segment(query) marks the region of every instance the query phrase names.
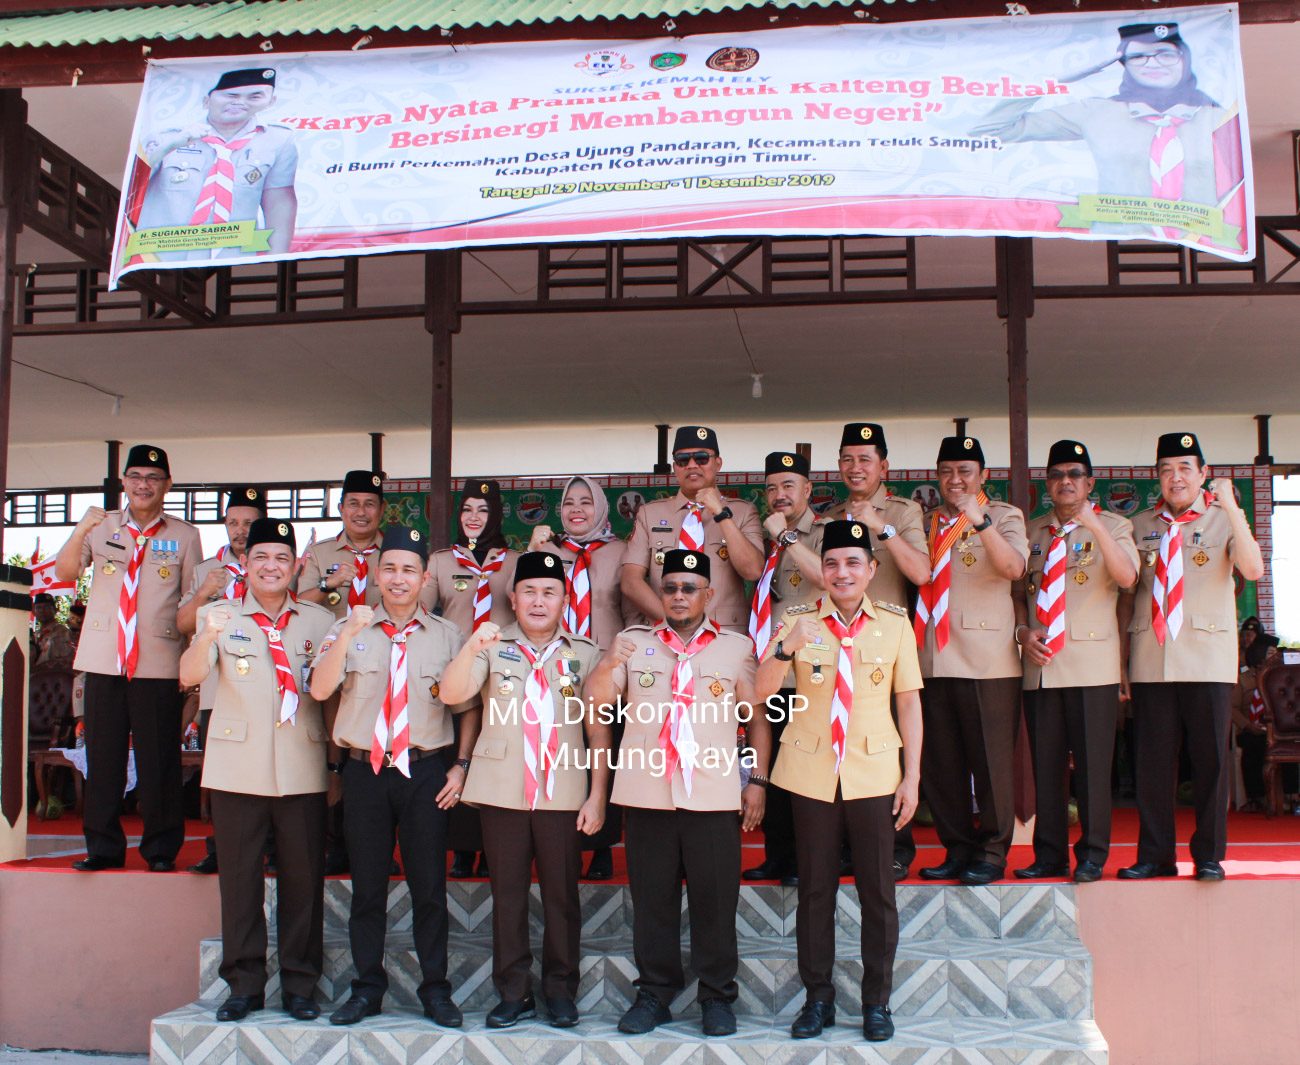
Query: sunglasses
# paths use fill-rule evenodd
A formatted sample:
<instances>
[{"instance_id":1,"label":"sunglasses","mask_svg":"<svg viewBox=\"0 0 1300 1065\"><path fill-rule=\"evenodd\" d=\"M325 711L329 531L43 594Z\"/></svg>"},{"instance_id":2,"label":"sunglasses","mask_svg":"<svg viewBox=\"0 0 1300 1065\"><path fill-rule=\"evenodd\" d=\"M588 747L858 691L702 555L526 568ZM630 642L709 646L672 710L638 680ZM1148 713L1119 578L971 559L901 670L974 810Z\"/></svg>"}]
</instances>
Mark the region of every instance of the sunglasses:
<instances>
[{"instance_id":1,"label":"sunglasses","mask_svg":"<svg viewBox=\"0 0 1300 1065\"><path fill-rule=\"evenodd\" d=\"M690 452L679 452L674 454L673 458L675 465L683 467L688 466L693 462L700 467L705 467L714 456L710 451L701 450Z\"/></svg>"},{"instance_id":2,"label":"sunglasses","mask_svg":"<svg viewBox=\"0 0 1300 1065\"><path fill-rule=\"evenodd\" d=\"M1065 470L1049 469L1046 474L1046 479L1050 482L1056 482L1064 479L1075 480L1075 481L1084 479L1089 475L1086 470L1079 468L1071 468Z\"/></svg>"},{"instance_id":3,"label":"sunglasses","mask_svg":"<svg viewBox=\"0 0 1300 1065\"><path fill-rule=\"evenodd\" d=\"M680 584L673 582L661 584L661 591L670 596L680 593L688 596L696 594L702 590L701 586L695 583L686 583Z\"/></svg>"}]
</instances>

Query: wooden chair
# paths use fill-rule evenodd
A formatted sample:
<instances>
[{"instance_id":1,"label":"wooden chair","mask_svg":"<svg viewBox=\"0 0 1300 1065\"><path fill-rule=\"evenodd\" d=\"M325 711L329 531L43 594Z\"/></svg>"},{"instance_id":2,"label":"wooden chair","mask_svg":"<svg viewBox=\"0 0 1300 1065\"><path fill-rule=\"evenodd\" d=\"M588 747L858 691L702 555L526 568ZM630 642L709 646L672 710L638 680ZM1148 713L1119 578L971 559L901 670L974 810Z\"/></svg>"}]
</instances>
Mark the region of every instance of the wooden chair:
<instances>
[{"instance_id":1,"label":"wooden chair","mask_svg":"<svg viewBox=\"0 0 1300 1065\"><path fill-rule=\"evenodd\" d=\"M65 737L67 728L72 719L72 695L75 673L69 669L32 669L29 678L29 724L28 761L32 768L38 796L36 812L44 820L49 790L47 777L51 768L47 763L46 755L49 749ZM80 804L81 788L79 775L77 775L78 806Z\"/></svg>"},{"instance_id":2,"label":"wooden chair","mask_svg":"<svg viewBox=\"0 0 1300 1065\"><path fill-rule=\"evenodd\" d=\"M1283 809L1280 774L1282 765L1289 763L1300 763L1300 665L1275 665L1263 671L1259 679L1259 689L1264 703L1267 743L1263 772L1270 817Z\"/></svg>"}]
</instances>

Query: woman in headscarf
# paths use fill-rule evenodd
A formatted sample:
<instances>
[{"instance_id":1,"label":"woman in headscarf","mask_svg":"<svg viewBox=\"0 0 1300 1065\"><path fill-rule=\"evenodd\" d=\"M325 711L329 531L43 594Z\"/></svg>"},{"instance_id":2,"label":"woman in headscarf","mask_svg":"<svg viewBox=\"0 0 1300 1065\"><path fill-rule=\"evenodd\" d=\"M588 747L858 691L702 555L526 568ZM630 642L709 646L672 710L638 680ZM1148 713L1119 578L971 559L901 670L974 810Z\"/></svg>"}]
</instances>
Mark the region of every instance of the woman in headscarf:
<instances>
[{"instance_id":1,"label":"woman in headscarf","mask_svg":"<svg viewBox=\"0 0 1300 1065\"><path fill-rule=\"evenodd\" d=\"M627 545L610 530L609 504L601 482L587 474L571 477L564 486L558 511L562 529L558 532L546 525L535 526L528 549L548 551L558 555L564 563L569 604L564 620L566 630L593 639L604 653L619 631L642 620L632 604L623 600L620 589L620 576ZM596 835L582 838L584 849L593 850L585 878L591 880L608 880L613 874L611 846L621 839L621 807L608 806L604 826ZM621 725L615 724L615 750L621 737Z\"/></svg>"},{"instance_id":2,"label":"woman in headscarf","mask_svg":"<svg viewBox=\"0 0 1300 1065\"><path fill-rule=\"evenodd\" d=\"M503 532L503 505L499 482L486 479L465 480L458 510L458 533L452 547L435 552L428 561L429 579L421 593L421 605L457 625L467 639L485 620L504 627L516 620L509 595L518 553L509 548ZM459 803L452 811L447 842L456 855L448 875L457 880L475 875L475 854L483 849L477 810ZM479 855L477 876L487 876L487 861Z\"/></svg>"}]
</instances>

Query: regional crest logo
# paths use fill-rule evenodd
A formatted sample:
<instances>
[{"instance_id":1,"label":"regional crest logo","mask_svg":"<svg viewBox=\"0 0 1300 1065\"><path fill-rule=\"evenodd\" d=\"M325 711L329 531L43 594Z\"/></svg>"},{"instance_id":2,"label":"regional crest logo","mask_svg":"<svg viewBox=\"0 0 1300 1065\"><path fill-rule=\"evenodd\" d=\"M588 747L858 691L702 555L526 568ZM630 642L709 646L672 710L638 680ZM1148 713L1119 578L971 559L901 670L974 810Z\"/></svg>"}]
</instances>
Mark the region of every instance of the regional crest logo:
<instances>
[{"instance_id":1,"label":"regional crest logo","mask_svg":"<svg viewBox=\"0 0 1300 1065\"><path fill-rule=\"evenodd\" d=\"M1126 482L1113 482L1110 486L1106 496L1105 503L1106 508L1113 512L1123 515L1128 515L1134 512L1137 508L1139 501L1138 491L1132 483Z\"/></svg>"},{"instance_id":2,"label":"regional crest logo","mask_svg":"<svg viewBox=\"0 0 1300 1065\"><path fill-rule=\"evenodd\" d=\"M526 524L535 525L539 523L546 517L549 508L545 498L541 493L533 492L521 495L518 499L517 510L519 519Z\"/></svg>"},{"instance_id":3,"label":"regional crest logo","mask_svg":"<svg viewBox=\"0 0 1300 1065\"><path fill-rule=\"evenodd\" d=\"M576 68L585 70L594 77L602 77L622 71L631 70L634 66L624 54L607 50L601 50L588 53L584 56L583 60L575 64Z\"/></svg>"},{"instance_id":4,"label":"regional crest logo","mask_svg":"<svg viewBox=\"0 0 1300 1065\"><path fill-rule=\"evenodd\" d=\"M657 70L667 70L675 68L683 64L687 58L685 54L669 52L655 54L650 60L650 66Z\"/></svg>"},{"instance_id":5,"label":"regional crest logo","mask_svg":"<svg viewBox=\"0 0 1300 1065\"><path fill-rule=\"evenodd\" d=\"M729 73L742 72L753 68L759 60L759 53L757 49L746 47L726 47L716 50L705 63L710 69Z\"/></svg>"}]
</instances>

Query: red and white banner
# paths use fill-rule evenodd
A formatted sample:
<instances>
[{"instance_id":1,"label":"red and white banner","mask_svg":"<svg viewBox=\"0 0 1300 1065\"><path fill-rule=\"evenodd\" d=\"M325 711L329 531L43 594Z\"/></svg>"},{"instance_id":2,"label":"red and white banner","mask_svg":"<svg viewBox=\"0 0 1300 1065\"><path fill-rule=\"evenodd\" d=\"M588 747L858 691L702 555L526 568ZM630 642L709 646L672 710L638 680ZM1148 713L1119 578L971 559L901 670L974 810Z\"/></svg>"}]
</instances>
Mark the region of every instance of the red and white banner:
<instances>
[{"instance_id":1,"label":"red and white banner","mask_svg":"<svg viewBox=\"0 0 1300 1065\"><path fill-rule=\"evenodd\" d=\"M997 234L1088 239L1140 238L1179 243L1241 261L1254 257L1252 183L1236 6L1226 5L1152 11L1087 13L768 30L646 40L547 42L150 61L127 164L112 277L134 270L474 245L742 234Z\"/></svg>"}]
</instances>

